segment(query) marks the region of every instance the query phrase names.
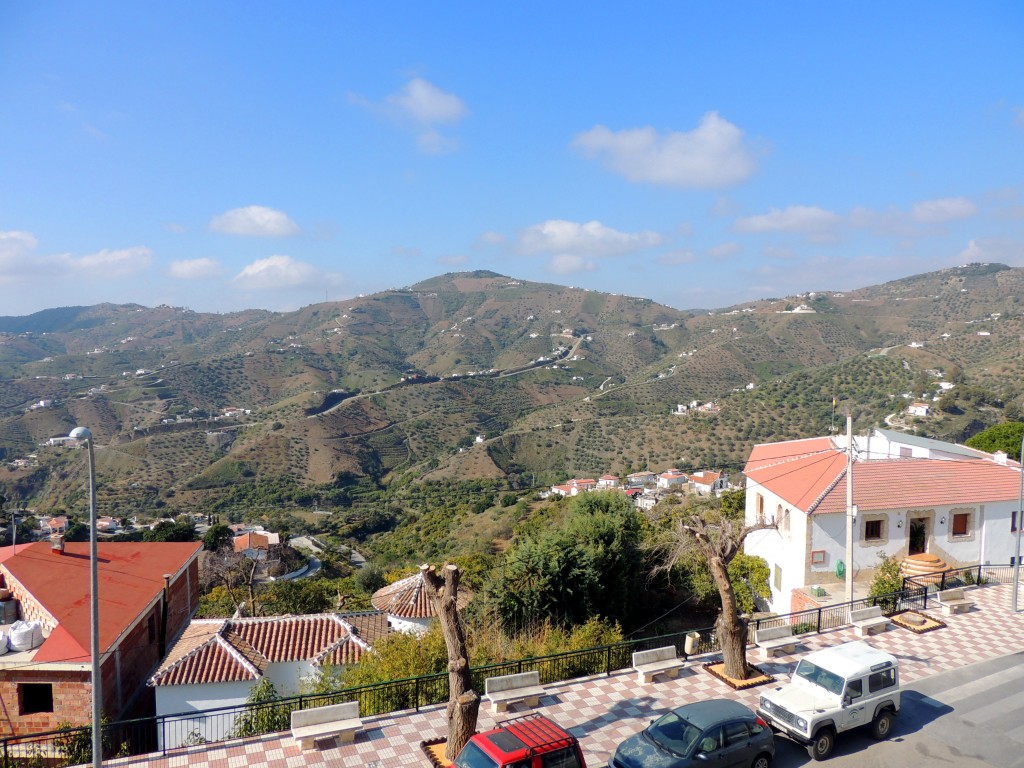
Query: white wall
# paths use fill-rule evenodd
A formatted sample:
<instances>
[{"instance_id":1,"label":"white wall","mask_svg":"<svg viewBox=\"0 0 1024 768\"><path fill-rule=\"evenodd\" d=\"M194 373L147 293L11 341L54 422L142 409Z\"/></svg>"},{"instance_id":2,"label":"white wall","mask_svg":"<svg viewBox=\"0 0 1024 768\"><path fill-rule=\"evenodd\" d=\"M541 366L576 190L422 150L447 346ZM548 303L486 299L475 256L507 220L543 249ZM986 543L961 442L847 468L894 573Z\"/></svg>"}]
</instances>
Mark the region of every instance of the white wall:
<instances>
[{"instance_id":1,"label":"white wall","mask_svg":"<svg viewBox=\"0 0 1024 768\"><path fill-rule=\"evenodd\" d=\"M224 707L244 705L253 681L240 681L236 682L202 685L168 686L157 686L155 690L156 697L156 714L163 715L199 711ZM207 717L166 722L158 731L158 745L159 749L179 747L193 730L209 742L226 738L234 723L234 717L226 713Z\"/></svg>"},{"instance_id":2,"label":"white wall","mask_svg":"<svg viewBox=\"0 0 1024 768\"><path fill-rule=\"evenodd\" d=\"M399 617L388 614L388 622L394 630L411 634L423 634L427 631L433 618L420 619Z\"/></svg>"},{"instance_id":3,"label":"white wall","mask_svg":"<svg viewBox=\"0 0 1024 768\"><path fill-rule=\"evenodd\" d=\"M757 522L757 494L764 496L764 519L769 522L778 515L778 505L782 505L784 515L789 510L789 530L781 530L761 530L748 535L744 545L745 553L763 558L769 566L769 583L771 590L770 609L777 612L789 612L792 590L803 585L806 531L806 515L801 511L793 508L779 497L753 482L748 480L746 495L745 524L752 525ZM776 567L781 568L781 583L776 588Z\"/></svg>"},{"instance_id":4,"label":"white wall","mask_svg":"<svg viewBox=\"0 0 1024 768\"><path fill-rule=\"evenodd\" d=\"M274 686L279 696L291 696L300 694L300 684L303 679L310 678L316 671L311 661L281 662L268 664L263 674Z\"/></svg>"}]
</instances>

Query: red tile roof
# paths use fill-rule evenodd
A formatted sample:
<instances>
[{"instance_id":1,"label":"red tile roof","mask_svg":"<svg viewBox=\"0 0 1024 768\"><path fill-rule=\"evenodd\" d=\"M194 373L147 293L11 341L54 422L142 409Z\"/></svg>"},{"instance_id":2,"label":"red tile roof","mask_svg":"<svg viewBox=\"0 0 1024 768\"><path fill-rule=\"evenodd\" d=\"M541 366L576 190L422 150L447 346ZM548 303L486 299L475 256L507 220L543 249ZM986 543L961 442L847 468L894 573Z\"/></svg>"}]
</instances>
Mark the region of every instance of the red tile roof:
<instances>
[{"instance_id":1,"label":"red tile roof","mask_svg":"<svg viewBox=\"0 0 1024 768\"><path fill-rule=\"evenodd\" d=\"M1 561L7 578L20 584L52 618L55 627L34 655L33 662L57 662L88 663L90 642L89 543L66 542L63 555L52 554L49 542L37 542L27 545L18 545L16 553ZM98 542L98 566L100 629L99 638L101 653L107 653L119 638L163 592L165 574L178 575L197 556L202 547L201 542L161 543Z\"/></svg>"},{"instance_id":2,"label":"red tile roof","mask_svg":"<svg viewBox=\"0 0 1024 768\"><path fill-rule=\"evenodd\" d=\"M199 620L194 621L171 650L149 682L150 686L188 685L260 679L270 663L309 661L318 666L357 663L373 642L389 632L385 615L374 611L350 614L325 614L275 617Z\"/></svg>"},{"instance_id":3,"label":"red tile roof","mask_svg":"<svg viewBox=\"0 0 1024 768\"><path fill-rule=\"evenodd\" d=\"M975 504L1017 500L1019 492L1020 473L1016 465L1007 466L991 460L966 459L962 460L910 458L889 458L855 462L853 469L853 500L860 510L887 510L950 504ZM747 477L797 508L809 513L845 512L847 455L827 437L755 446L745 468Z\"/></svg>"},{"instance_id":4,"label":"red tile roof","mask_svg":"<svg viewBox=\"0 0 1024 768\"><path fill-rule=\"evenodd\" d=\"M402 618L433 618L435 614L427 593L426 586L421 571L411 576L404 578L380 589L372 595L371 602L374 608ZM460 586L458 597L458 607L461 611L469 601L472 593Z\"/></svg>"}]
</instances>

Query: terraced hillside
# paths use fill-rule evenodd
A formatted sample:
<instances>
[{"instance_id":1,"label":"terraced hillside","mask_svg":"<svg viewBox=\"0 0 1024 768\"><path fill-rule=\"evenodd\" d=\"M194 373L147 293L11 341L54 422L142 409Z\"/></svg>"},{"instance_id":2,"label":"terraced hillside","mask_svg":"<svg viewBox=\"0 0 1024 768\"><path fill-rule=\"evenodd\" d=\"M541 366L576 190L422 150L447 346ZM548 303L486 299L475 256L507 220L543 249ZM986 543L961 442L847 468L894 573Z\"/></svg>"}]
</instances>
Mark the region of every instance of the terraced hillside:
<instances>
[{"instance_id":1,"label":"terraced hillside","mask_svg":"<svg viewBox=\"0 0 1024 768\"><path fill-rule=\"evenodd\" d=\"M102 449L102 491L116 508L195 509L244 487L271 484L308 501L343 478L364 477L376 484L432 479L496 478L521 487L552 482L563 477L681 466L737 469L753 442L825 433L833 424L832 402L853 410L861 429L903 412L907 396L933 397L939 380L956 385L931 420L902 424L923 433L959 439L1022 408L1024 271L996 265L968 265L847 292L825 292L759 301L711 312L679 311L638 298L522 281L488 272L448 274L398 290L281 313L202 314L179 308L100 305L49 311L25 318L0 318L0 457L22 465L0 470L0 480L38 503L61 504L80 488L72 452L39 445L81 423L91 426ZM709 413L674 415L678 405L714 402Z\"/></svg>"}]
</instances>

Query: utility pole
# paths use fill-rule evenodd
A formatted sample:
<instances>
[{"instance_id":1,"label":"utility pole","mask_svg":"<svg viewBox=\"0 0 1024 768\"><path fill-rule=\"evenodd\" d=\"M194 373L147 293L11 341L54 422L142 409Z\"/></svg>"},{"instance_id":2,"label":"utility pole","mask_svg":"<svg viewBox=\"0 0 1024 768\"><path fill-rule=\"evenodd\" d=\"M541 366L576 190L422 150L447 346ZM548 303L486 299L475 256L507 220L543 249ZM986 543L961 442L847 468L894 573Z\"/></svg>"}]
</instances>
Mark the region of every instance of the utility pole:
<instances>
[{"instance_id":1,"label":"utility pole","mask_svg":"<svg viewBox=\"0 0 1024 768\"><path fill-rule=\"evenodd\" d=\"M854 517L855 511L853 501L853 474L854 446L852 428L852 413L847 411L847 438L848 444L847 453L846 490L846 548L845 589L846 601L849 603L853 601L853 551Z\"/></svg>"},{"instance_id":2,"label":"utility pole","mask_svg":"<svg viewBox=\"0 0 1024 768\"><path fill-rule=\"evenodd\" d=\"M1013 574L1012 607L1012 611L1016 614L1018 610L1018 597L1020 581L1021 559L1021 530L1024 525L1024 435L1023 433L1019 458L1020 472L1018 507L1016 512L1015 551Z\"/></svg>"}]
</instances>

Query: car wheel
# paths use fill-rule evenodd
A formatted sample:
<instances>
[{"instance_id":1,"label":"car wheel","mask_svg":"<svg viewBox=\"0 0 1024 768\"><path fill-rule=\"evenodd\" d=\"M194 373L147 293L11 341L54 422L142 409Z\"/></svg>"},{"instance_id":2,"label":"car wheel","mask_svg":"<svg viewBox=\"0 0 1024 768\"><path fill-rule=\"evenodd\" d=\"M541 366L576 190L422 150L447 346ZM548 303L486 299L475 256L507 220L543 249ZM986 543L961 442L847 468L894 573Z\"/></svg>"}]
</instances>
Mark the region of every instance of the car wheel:
<instances>
[{"instance_id":1,"label":"car wheel","mask_svg":"<svg viewBox=\"0 0 1024 768\"><path fill-rule=\"evenodd\" d=\"M772 757L766 753L762 753L755 758L751 765L751 768L770 768Z\"/></svg>"},{"instance_id":2,"label":"car wheel","mask_svg":"<svg viewBox=\"0 0 1024 768\"><path fill-rule=\"evenodd\" d=\"M894 722L894 717L891 710L882 710L876 717L872 723L871 734L877 740L885 740L891 733Z\"/></svg>"},{"instance_id":3,"label":"car wheel","mask_svg":"<svg viewBox=\"0 0 1024 768\"><path fill-rule=\"evenodd\" d=\"M825 727L818 731L813 740L808 750L812 758L816 761L826 760L831 754L833 750L835 741L835 731L830 727Z\"/></svg>"}]
</instances>

